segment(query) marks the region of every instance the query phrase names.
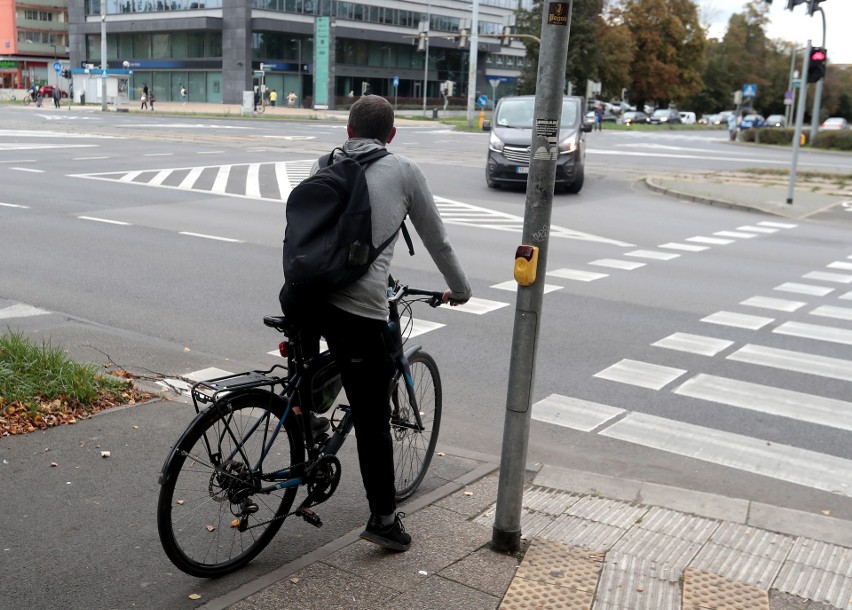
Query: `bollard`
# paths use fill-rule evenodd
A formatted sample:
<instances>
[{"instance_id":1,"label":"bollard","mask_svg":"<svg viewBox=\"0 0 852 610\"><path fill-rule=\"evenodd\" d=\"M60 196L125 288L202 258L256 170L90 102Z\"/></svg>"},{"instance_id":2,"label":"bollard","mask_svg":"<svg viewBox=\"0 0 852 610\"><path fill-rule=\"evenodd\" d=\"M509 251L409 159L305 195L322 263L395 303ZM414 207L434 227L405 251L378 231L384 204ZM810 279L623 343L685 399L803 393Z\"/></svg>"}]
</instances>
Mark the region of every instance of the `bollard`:
<instances>
[{"instance_id":1,"label":"bollard","mask_svg":"<svg viewBox=\"0 0 852 610\"><path fill-rule=\"evenodd\" d=\"M485 114L484 110L480 112L479 119L479 126L480 130L482 129L485 118Z\"/></svg>"}]
</instances>

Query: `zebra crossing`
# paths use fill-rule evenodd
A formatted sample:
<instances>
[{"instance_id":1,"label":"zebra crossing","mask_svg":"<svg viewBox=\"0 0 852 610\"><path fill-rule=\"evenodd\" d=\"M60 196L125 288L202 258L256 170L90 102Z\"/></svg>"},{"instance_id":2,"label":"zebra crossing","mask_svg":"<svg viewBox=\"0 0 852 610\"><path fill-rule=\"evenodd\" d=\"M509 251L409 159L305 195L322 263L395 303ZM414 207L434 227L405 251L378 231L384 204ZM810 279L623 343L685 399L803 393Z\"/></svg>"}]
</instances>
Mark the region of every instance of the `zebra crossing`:
<instances>
[{"instance_id":1,"label":"zebra crossing","mask_svg":"<svg viewBox=\"0 0 852 610\"><path fill-rule=\"evenodd\" d=\"M731 329L730 339L677 331L650 344L653 348L733 361L744 365L810 376L843 388L841 398L799 391L793 387L782 387L790 376L778 376L779 384L770 386L748 380L749 372L743 368L742 378L728 377L653 362L623 358L593 375L598 380L635 387L638 391L667 392L677 396L728 406L769 417L779 417L844 432L852 432L852 403L845 398L852 395L852 360L820 353L821 346L852 346L852 307L845 304L852 299L852 290L844 292L844 285L852 285L852 275L820 270L805 273L800 280L782 283L774 288L775 296L755 295L738 303L750 312L722 310L699 319L720 329ZM775 442L553 393L532 406L532 419L563 427L836 494L852 498L852 460ZM772 335L801 339L802 350L770 346ZM845 259L828 263L825 269L852 271L852 254ZM743 331L762 332L759 341L752 335L743 343L738 343ZM808 319L784 319L785 315L812 316L816 323ZM786 297L787 293L798 295L795 300Z\"/></svg>"}]
</instances>

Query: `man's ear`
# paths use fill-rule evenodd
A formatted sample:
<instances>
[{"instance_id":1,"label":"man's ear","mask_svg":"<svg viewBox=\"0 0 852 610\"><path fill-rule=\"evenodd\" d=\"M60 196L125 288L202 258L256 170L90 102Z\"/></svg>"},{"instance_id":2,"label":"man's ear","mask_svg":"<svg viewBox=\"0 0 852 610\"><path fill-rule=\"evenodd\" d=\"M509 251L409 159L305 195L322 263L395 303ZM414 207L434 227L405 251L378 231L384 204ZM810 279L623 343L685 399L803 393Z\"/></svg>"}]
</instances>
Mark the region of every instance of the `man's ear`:
<instances>
[{"instance_id":1,"label":"man's ear","mask_svg":"<svg viewBox=\"0 0 852 610\"><path fill-rule=\"evenodd\" d=\"M348 138L352 138L352 135L353 133L351 125L347 123L347 136Z\"/></svg>"},{"instance_id":2,"label":"man's ear","mask_svg":"<svg viewBox=\"0 0 852 610\"><path fill-rule=\"evenodd\" d=\"M386 140L385 144L387 144L391 143L391 142L394 137L396 133L396 129L394 126L391 131Z\"/></svg>"}]
</instances>

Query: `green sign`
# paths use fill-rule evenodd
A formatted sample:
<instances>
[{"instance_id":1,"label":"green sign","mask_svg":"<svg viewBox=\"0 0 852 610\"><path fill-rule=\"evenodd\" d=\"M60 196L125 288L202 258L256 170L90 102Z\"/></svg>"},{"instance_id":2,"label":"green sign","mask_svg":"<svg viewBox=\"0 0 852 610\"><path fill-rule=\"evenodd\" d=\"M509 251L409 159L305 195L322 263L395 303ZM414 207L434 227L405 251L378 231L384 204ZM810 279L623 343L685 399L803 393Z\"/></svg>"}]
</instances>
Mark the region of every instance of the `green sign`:
<instances>
[{"instance_id":1,"label":"green sign","mask_svg":"<svg viewBox=\"0 0 852 610\"><path fill-rule=\"evenodd\" d=\"M328 74L331 61L331 17L316 17L316 30L314 36L314 108L328 109Z\"/></svg>"},{"instance_id":2,"label":"green sign","mask_svg":"<svg viewBox=\"0 0 852 610\"><path fill-rule=\"evenodd\" d=\"M18 66L18 62L14 60L0 60L0 68L17 68Z\"/></svg>"}]
</instances>

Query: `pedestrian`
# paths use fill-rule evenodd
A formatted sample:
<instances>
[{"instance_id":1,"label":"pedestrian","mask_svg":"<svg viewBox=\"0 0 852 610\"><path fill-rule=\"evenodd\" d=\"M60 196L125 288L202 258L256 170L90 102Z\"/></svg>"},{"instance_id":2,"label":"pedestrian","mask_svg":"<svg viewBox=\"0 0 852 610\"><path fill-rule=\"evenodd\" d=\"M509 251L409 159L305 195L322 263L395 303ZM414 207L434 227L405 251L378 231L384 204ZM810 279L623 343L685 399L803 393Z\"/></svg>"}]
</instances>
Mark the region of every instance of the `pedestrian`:
<instances>
[{"instance_id":1,"label":"pedestrian","mask_svg":"<svg viewBox=\"0 0 852 610\"><path fill-rule=\"evenodd\" d=\"M143 110L148 108L148 93L143 88L143 92L140 99L141 101L141 105L140 110Z\"/></svg>"},{"instance_id":2,"label":"pedestrian","mask_svg":"<svg viewBox=\"0 0 852 610\"><path fill-rule=\"evenodd\" d=\"M150 106L150 110L152 111L154 110L155 96L153 90L154 89L151 89L149 94L148 99Z\"/></svg>"},{"instance_id":3,"label":"pedestrian","mask_svg":"<svg viewBox=\"0 0 852 610\"><path fill-rule=\"evenodd\" d=\"M185 86L181 85L180 94L183 106L184 104L185 106L188 100L188 92Z\"/></svg>"},{"instance_id":4,"label":"pedestrian","mask_svg":"<svg viewBox=\"0 0 852 610\"><path fill-rule=\"evenodd\" d=\"M143 84L142 93L147 97L149 93L149 89L146 82L143 82Z\"/></svg>"},{"instance_id":5,"label":"pedestrian","mask_svg":"<svg viewBox=\"0 0 852 610\"><path fill-rule=\"evenodd\" d=\"M73 101L74 99L74 86L72 81L69 85L69 101Z\"/></svg>"},{"instance_id":6,"label":"pedestrian","mask_svg":"<svg viewBox=\"0 0 852 610\"><path fill-rule=\"evenodd\" d=\"M313 304L302 323L303 349L315 354L319 347L319 335L324 338L339 368L343 385L352 410L361 475L371 515L360 538L392 550L405 551L410 547L411 538L402 525L403 513L396 513L394 459L390 423L389 387L394 371L386 340L388 312L387 291L389 273L396 235L361 278ZM449 287L443 294L443 301L461 305L471 297L471 287L450 242L425 176L419 166L407 157L394 154L373 161L365 171L372 211L372 229L375 243L383 243L396 233L407 215ZM395 135L393 107L384 97L365 95L351 105L347 127L348 139L336 153L357 158L389 144ZM316 172L320 164L315 162L311 172Z\"/></svg>"},{"instance_id":7,"label":"pedestrian","mask_svg":"<svg viewBox=\"0 0 852 610\"><path fill-rule=\"evenodd\" d=\"M600 103L596 105L594 117L594 124L593 128L598 131L602 131L602 125L604 113L604 106Z\"/></svg>"},{"instance_id":8,"label":"pedestrian","mask_svg":"<svg viewBox=\"0 0 852 610\"><path fill-rule=\"evenodd\" d=\"M269 95L269 100L272 107L276 107L277 95L277 90L273 89Z\"/></svg>"},{"instance_id":9,"label":"pedestrian","mask_svg":"<svg viewBox=\"0 0 852 610\"><path fill-rule=\"evenodd\" d=\"M254 106L254 112L257 112L257 108L261 105L261 96L260 91L258 87L255 87L254 92L253 104Z\"/></svg>"},{"instance_id":10,"label":"pedestrian","mask_svg":"<svg viewBox=\"0 0 852 610\"><path fill-rule=\"evenodd\" d=\"M294 107L296 106L297 98L296 93L291 90L287 97L289 107Z\"/></svg>"},{"instance_id":11,"label":"pedestrian","mask_svg":"<svg viewBox=\"0 0 852 610\"><path fill-rule=\"evenodd\" d=\"M737 138L737 116L735 112L731 112L727 118L727 124L729 133L729 137L731 141L735 141Z\"/></svg>"},{"instance_id":12,"label":"pedestrian","mask_svg":"<svg viewBox=\"0 0 852 610\"><path fill-rule=\"evenodd\" d=\"M60 108L61 91L60 90L58 86L53 87L53 95L54 107L56 108Z\"/></svg>"}]
</instances>

